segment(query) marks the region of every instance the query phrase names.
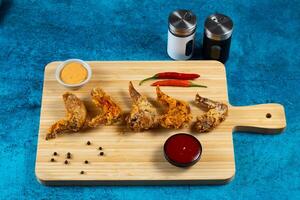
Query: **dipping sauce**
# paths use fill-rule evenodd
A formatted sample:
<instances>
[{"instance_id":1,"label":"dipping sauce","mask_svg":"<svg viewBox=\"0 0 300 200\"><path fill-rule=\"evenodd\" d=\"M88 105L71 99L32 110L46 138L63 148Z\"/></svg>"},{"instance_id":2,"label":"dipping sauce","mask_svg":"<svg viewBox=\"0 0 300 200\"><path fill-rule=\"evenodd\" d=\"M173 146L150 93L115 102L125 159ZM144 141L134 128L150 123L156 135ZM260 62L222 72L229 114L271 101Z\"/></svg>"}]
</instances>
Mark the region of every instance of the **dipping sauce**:
<instances>
[{"instance_id":1,"label":"dipping sauce","mask_svg":"<svg viewBox=\"0 0 300 200\"><path fill-rule=\"evenodd\" d=\"M172 164L179 167L186 167L194 165L200 158L202 152L202 148L201 144L198 139L193 136L189 134L181 133L172 136L168 138L164 145L164 150L165 158Z\"/></svg>"},{"instance_id":2,"label":"dipping sauce","mask_svg":"<svg viewBox=\"0 0 300 200\"><path fill-rule=\"evenodd\" d=\"M69 84L78 84L82 82L87 79L88 72L87 71L87 70L81 63L77 62L72 62L67 64L66 64L61 71L60 76L61 79L64 83Z\"/></svg>"}]
</instances>

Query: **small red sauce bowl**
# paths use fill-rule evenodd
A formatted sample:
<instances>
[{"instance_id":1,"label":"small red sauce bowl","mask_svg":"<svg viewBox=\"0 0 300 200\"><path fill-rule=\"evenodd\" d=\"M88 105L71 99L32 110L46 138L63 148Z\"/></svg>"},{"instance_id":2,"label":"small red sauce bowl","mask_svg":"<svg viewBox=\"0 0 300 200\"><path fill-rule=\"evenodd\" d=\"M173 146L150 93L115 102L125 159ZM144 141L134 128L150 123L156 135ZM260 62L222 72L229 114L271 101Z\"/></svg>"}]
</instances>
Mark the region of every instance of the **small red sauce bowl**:
<instances>
[{"instance_id":1,"label":"small red sauce bowl","mask_svg":"<svg viewBox=\"0 0 300 200\"><path fill-rule=\"evenodd\" d=\"M198 139L195 137L189 134L183 133L179 133L169 137L166 141L164 145L164 154L166 159L172 164L178 167L188 167L193 165L200 159L202 151L202 146Z\"/></svg>"}]
</instances>

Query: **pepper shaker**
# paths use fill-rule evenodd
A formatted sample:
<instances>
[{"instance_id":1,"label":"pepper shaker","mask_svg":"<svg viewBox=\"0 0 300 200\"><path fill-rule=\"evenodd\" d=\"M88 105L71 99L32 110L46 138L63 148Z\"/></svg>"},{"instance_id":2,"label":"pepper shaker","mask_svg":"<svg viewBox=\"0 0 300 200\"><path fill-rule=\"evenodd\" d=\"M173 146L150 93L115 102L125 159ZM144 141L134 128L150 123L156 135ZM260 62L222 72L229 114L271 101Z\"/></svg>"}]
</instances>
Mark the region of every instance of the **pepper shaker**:
<instances>
[{"instance_id":1,"label":"pepper shaker","mask_svg":"<svg viewBox=\"0 0 300 200\"><path fill-rule=\"evenodd\" d=\"M229 56L230 47L233 28L233 23L231 19L227 16L222 14L213 14L208 17L207 18L205 22L203 41L203 54L205 59L210 59L217 60L223 63L225 63L227 60Z\"/></svg>"},{"instance_id":2,"label":"pepper shaker","mask_svg":"<svg viewBox=\"0 0 300 200\"><path fill-rule=\"evenodd\" d=\"M196 17L191 11L187 10L176 10L169 15L169 20L168 18L169 23L168 32L168 37L167 52L170 57L175 60L186 60L191 58L193 54L194 50L195 35L196 25Z\"/></svg>"}]
</instances>

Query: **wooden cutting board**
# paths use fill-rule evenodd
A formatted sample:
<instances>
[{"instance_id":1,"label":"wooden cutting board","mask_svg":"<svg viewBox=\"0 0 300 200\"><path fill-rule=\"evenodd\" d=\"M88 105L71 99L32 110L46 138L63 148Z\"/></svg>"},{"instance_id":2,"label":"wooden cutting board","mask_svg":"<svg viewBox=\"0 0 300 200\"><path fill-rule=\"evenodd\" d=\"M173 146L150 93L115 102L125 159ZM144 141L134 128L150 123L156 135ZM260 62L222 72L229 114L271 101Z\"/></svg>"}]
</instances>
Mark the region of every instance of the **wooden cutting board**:
<instances>
[{"instance_id":1,"label":"wooden cutting board","mask_svg":"<svg viewBox=\"0 0 300 200\"><path fill-rule=\"evenodd\" d=\"M194 118L204 112L193 104L196 93L214 100L225 102L229 105L229 112L226 120L211 132L202 134L194 133L189 129L175 130L160 129L141 133L124 132L124 127L117 125L100 127L83 132L62 135L55 139L46 141L45 137L47 130L51 124L65 116L65 111L62 96L64 92L70 90L60 85L55 79L55 69L60 62L52 62L46 66L45 71L40 123L35 172L38 180L43 184L52 185L78 185L99 184L124 185L139 184L143 185L150 184L219 184L229 182L235 175L235 165L232 132L236 130L241 131L248 131L272 134L282 132L286 125L285 115L283 106L276 104L265 104L239 107L231 106L228 101L225 65L215 61L172 61L142 62L121 62L89 62L93 71L92 79L87 85L73 92L85 102L90 110L94 109L89 95L92 87L101 87L120 105L125 112L129 111L131 104L128 92L128 84L131 80L138 91L147 96L154 102L156 98L155 88L150 86L151 81L147 82L142 86L137 86L140 80L163 71L170 71L198 73L202 76L193 82L209 86L206 88L185 88L161 87L162 91L175 98L187 101L190 103ZM179 132L189 132L198 138L202 144L203 150L201 160L190 168L179 168L172 165L165 160L163 153L163 145L168 137ZM72 153L68 164L64 164L67 152ZM104 156L99 156L99 146L103 148ZM53 156L53 152L57 152L59 156ZM91 141L91 145L86 145L87 141ZM55 162L50 162L51 158L55 158ZM86 159L89 164L84 164Z\"/></svg>"}]
</instances>

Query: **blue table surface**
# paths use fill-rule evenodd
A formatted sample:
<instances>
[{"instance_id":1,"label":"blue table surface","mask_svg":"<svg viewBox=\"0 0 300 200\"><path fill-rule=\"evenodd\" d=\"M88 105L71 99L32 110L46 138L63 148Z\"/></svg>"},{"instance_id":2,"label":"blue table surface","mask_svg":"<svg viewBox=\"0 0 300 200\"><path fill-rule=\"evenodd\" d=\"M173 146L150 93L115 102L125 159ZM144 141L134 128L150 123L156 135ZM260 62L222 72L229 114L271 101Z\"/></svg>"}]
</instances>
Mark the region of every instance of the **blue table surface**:
<instances>
[{"instance_id":1,"label":"blue table surface","mask_svg":"<svg viewBox=\"0 0 300 200\"><path fill-rule=\"evenodd\" d=\"M0 123L0 199L163 199L236 199L300 199L300 155L299 151L300 137L299 111L300 85L300 1L292 0L288 1L256 0L215 1L211 0L184 1L150 0L145 1L123 0L100 1L96 0L87 1L73 0L45 0L41 1L31 0L4 0L0 9ZM198 21L196 52L194 59L201 59L200 51L204 20L210 13L219 12L229 15L234 20L234 31L230 58L226 64L229 98L232 105L247 105L274 102L284 104L288 125L284 133L277 135L264 135L248 133L234 133L234 142L236 166L236 177L229 184L218 186L133 186L61 187L46 187L37 182L34 171L42 92L44 66L51 61L78 58L85 60L170 60L166 53L167 35L167 17L170 12L179 8L190 9L196 13Z\"/></svg>"}]
</instances>

